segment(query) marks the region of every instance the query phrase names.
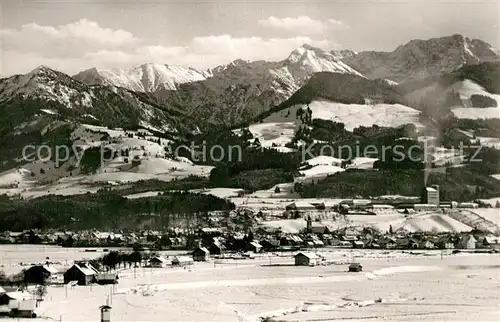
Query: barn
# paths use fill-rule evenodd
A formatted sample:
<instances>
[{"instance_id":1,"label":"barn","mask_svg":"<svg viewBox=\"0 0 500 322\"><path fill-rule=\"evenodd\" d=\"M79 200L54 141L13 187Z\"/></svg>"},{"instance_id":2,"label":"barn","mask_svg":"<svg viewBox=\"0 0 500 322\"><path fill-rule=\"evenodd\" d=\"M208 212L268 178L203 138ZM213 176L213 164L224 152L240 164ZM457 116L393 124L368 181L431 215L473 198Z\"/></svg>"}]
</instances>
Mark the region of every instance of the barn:
<instances>
[{"instance_id":1,"label":"barn","mask_svg":"<svg viewBox=\"0 0 500 322\"><path fill-rule=\"evenodd\" d=\"M294 256L295 262L295 266L313 266L317 265L320 259L316 254L308 252L300 252Z\"/></svg>"},{"instance_id":2,"label":"barn","mask_svg":"<svg viewBox=\"0 0 500 322\"><path fill-rule=\"evenodd\" d=\"M210 257L210 253L208 249L204 247L197 247L193 252L192 254L194 262L195 261L208 261Z\"/></svg>"},{"instance_id":3,"label":"barn","mask_svg":"<svg viewBox=\"0 0 500 322\"><path fill-rule=\"evenodd\" d=\"M72 281L77 281L77 285L87 285L94 282L98 271L89 264L81 263L76 263L69 269L64 274L64 283L66 284Z\"/></svg>"}]
</instances>

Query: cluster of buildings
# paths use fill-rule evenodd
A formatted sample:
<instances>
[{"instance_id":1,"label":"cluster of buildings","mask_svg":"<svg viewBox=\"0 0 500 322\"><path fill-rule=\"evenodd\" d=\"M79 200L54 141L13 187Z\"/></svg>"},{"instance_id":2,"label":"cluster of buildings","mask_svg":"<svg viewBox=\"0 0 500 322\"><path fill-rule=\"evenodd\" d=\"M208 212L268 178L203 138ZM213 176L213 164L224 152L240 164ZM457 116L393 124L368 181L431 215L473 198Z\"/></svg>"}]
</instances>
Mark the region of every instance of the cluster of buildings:
<instances>
[{"instance_id":1,"label":"cluster of buildings","mask_svg":"<svg viewBox=\"0 0 500 322\"><path fill-rule=\"evenodd\" d=\"M293 211L304 211L302 212L331 210L346 214L374 215L387 212L394 212L398 210L415 211L436 211L442 209L456 209L479 208L479 203L469 202L441 201L440 194L439 185L432 185L424 188L422 195L413 197L401 196L388 196L371 199L357 199L327 200L319 202L312 202L306 199L293 202L284 207L289 213Z\"/></svg>"},{"instance_id":2,"label":"cluster of buildings","mask_svg":"<svg viewBox=\"0 0 500 322\"><path fill-rule=\"evenodd\" d=\"M0 281L4 284L17 285L60 285L64 284L77 285L86 285L94 283L103 285L106 284L114 284L118 283L118 274L115 272L106 272L96 269L90 262L82 260L83 261L76 261L70 266L63 266L65 265L51 263L47 261L46 263L33 265L22 271L17 280Z\"/></svg>"},{"instance_id":3,"label":"cluster of buildings","mask_svg":"<svg viewBox=\"0 0 500 322\"><path fill-rule=\"evenodd\" d=\"M34 265L22 272L18 276L18 280L9 280L1 281L0 292L0 316L23 318L36 318L35 310L38 305L38 301L43 300L37 292L38 288L44 285L60 285L67 284L72 286L79 285L87 285L92 283L105 284L114 284L118 282L118 276L116 272L102 272L93 267L89 262L83 261L77 261L71 267L66 267L59 265L54 265L48 262L44 264Z\"/></svg>"},{"instance_id":4,"label":"cluster of buildings","mask_svg":"<svg viewBox=\"0 0 500 322\"><path fill-rule=\"evenodd\" d=\"M36 304L36 300L32 293L25 291L21 291L14 287L0 286L0 318L3 316L10 317L23 318L35 318L36 316L35 312Z\"/></svg>"}]
</instances>

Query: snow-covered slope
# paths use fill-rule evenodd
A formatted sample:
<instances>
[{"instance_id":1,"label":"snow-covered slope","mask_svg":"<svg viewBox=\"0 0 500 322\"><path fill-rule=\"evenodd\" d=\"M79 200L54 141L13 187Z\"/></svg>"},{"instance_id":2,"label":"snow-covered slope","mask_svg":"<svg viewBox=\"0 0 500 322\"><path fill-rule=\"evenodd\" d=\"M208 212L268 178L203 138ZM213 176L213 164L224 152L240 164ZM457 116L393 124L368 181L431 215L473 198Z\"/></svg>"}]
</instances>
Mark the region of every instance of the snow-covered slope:
<instances>
[{"instance_id":1,"label":"snow-covered slope","mask_svg":"<svg viewBox=\"0 0 500 322\"><path fill-rule=\"evenodd\" d=\"M500 95L490 93L483 87L476 82L470 79L462 79L443 86L444 82L440 81L434 82L428 85L410 92L405 95L409 101L417 102L423 97L434 97L435 102L441 97L456 93L460 99L462 106L458 105L450 107L451 111L457 118L476 119L483 119L500 118ZM488 106L479 108L473 106L471 98L474 95L479 95L491 98L492 102L496 101L496 106Z\"/></svg>"},{"instance_id":2,"label":"snow-covered slope","mask_svg":"<svg viewBox=\"0 0 500 322\"><path fill-rule=\"evenodd\" d=\"M418 126L423 127L418 120L419 111L403 105L397 104L382 104L368 105L346 104L336 103L324 101L313 101L309 106L312 112L312 119L317 118L344 123L347 130L352 130L357 127L362 126L369 127L373 125L377 125L383 127L396 127L407 124L414 124Z\"/></svg>"},{"instance_id":3,"label":"snow-covered slope","mask_svg":"<svg viewBox=\"0 0 500 322\"><path fill-rule=\"evenodd\" d=\"M500 119L500 95L487 92L483 87L471 80L466 79L466 80L456 83L449 87L447 91L453 91L459 93L462 102L465 107L453 108L452 109L453 114L458 118L477 119L488 119L495 118ZM471 100L471 95L480 95L492 98L497 102L497 106L492 106L484 108L476 108L472 107Z\"/></svg>"},{"instance_id":4,"label":"snow-covered slope","mask_svg":"<svg viewBox=\"0 0 500 322\"><path fill-rule=\"evenodd\" d=\"M407 124L415 124L419 130L424 127L419 121L419 111L409 107L399 104L376 104L372 105L354 104L347 104L332 102L325 100L314 100L308 105L312 113L311 118L329 120L336 122L344 123L346 130L351 131L355 128L361 126L369 127L376 125L383 127L397 127ZM296 115L297 108L305 109L306 105L295 105L284 111L279 111L270 115L264 119L263 123L272 122L297 122Z\"/></svg>"},{"instance_id":5,"label":"snow-covered slope","mask_svg":"<svg viewBox=\"0 0 500 322\"><path fill-rule=\"evenodd\" d=\"M253 138L248 141L253 142L257 139L260 144L263 148L272 148L277 149L284 152L285 144L289 143L292 139L294 135L295 127L295 122L284 122L282 123L263 123L250 125L248 128L253 137ZM236 134L241 136L242 133L242 129L232 131Z\"/></svg>"},{"instance_id":6,"label":"snow-covered slope","mask_svg":"<svg viewBox=\"0 0 500 322\"><path fill-rule=\"evenodd\" d=\"M472 228L465 224L447 215L434 213L426 213L414 215L406 217L397 213L395 214L382 214L375 216L348 216L349 220L355 225L372 227L382 231L389 231L390 227L396 230L401 229L411 232L428 232L432 231L441 232L467 232L472 230Z\"/></svg>"},{"instance_id":7,"label":"snow-covered slope","mask_svg":"<svg viewBox=\"0 0 500 322\"><path fill-rule=\"evenodd\" d=\"M89 84L111 85L126 88L130 90L142 92L154 92L160 90L175 90L179 84L197 81L201 81L211 76L210 72L197 70L193 68L189 68L178 66L155 64L145 64L129 69L117 69L103 70L94 68L83 71L73 77L76 79Z\"/></svg>"},{"instance_id":8,"label":"snow-covered slope","mask_svg":"<svg viewBox=\"0 0 500 322\"><path fill-rule=\"evenodd\" d=\"M85 124L76 125L68 138L72 143L73 149L79 152L58 166L52 161L37 160L24 164L17 169L0 172L0 194L20 195L26 198L36 197L51 194L70 195L97 191L101 185L106 183L110 184L129 183L141 180L154 179L168 181L186 177L190 175L208 176L213 167L196 165L186 158L173 156L168 154L170 141L153 135L150 131L144 129L126 131L120 128L110 129L105 127ZM93 160L89 162L90 157L84 158L89 148L94 148ZM89 164L93 164L93 169L89 170ZM112 151L108 155L105 151Z\"/></svg>"}]
</instances>

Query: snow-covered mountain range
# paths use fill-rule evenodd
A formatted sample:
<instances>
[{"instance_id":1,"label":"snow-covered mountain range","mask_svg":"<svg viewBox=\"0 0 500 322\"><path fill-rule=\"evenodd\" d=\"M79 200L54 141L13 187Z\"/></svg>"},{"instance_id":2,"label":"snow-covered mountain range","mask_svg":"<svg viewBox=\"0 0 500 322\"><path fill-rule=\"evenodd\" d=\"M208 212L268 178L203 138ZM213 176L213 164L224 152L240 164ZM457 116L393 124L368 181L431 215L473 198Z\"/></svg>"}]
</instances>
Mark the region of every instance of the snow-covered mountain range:
<instances>
[{"instance_id":1,"label":"snow-covered mountain range","mask_svg":"<svg viewBox=\"0 0 500 322\"><path fill-rule=\"evenodd\" d=\"M343 62L370 78L382 78L397 82L400 82L432 76L438 76L444 73L449 73L466 64L472 64L499 59L499 55L497 50L487 43L478 39L471 39L462 35L457 34L447 37L433 38L426 40L413 40L405 44L398 47L393 52L386 52L366 51L344 58Z\"/></svg>"},{"instance_id":2,"label":"snow-covered mountain range","mask_svg":"<svg viewBox=\"0 0 500 322\"><path fill-rule=\"evenodd\" d=\"M146 64L128 69L115 69L103 70L95 68L85 70L72 77L79 81L91 85L110 85L140 92L156 92L168 90L177 90L180 84L202 81L215 76L232 78L230 74L238 75L244 73L246 77L254 76L258 79L269 77L273 79L276 91L290 95L302 85L303 81L314 73L323 71L360 74L340 60L356 54L347 50L328 52L306 44L291 52L288 58L278 62L265 62L261 61L253 62L238 59L228 64L217 66L208 70L199 70L189 67L154 64Z\"/></svg>"},{"instance_id":3,"label":"snow-covered mountain range","mask_svg":"<svg viewBox=\"0 0 500 322\"><path fill-rule=\"evenodd\" d=\"M200 71L193 68L189 68L178 66L155 64L148 63L140 66L129 69L115 69L103 70L94 68L83 71L72 77L79 81L92 85L96 84L103 85L111 85L124 88L135 91L144 92L152 92L160 90L175 90L179 84L204 80L212 75L207 71Z\"/></svg>"},{"instance_id":4,"label":"snow-covered mountain range","mask_svg":"<svg viewBox=\"0 0 500 322\"><path fill-rule=\"evenodd\" d=\"M72 116L88 115L97 120L116 123L136 123L140 121L157 123L166 118L158 115L171 114L188 116L193 121L205 121L233 126L252 119L258 115L284 102L305 85L316 72L328 72L371 79L380 78L393 85L410 80L451 72L463 65L474 64L499 59L498 53L488 43L458 35L424 40L413 40L391 52L356 52L348 50L326 51L306 44L294 50L283 60L274 62L238 60L206 70L197 70L193 68L156 64L146 64L128 69L101 70L94 68L83 71L72 77L44 66L39 67L29 73L0 80L0 103L6 108L6 102L22 99L36 100L56 105L56 113L62 113L62 107L72 110ZM349 93L349 97L357 97L355 93Z\"/></svg>"},{"instance_id":5,"label":"snow-covered mountain range","mask_svg":"<svg viewBox=\"0 0 500 322\"><path fill-rule=\"evenodd\" d=\"M24 75L16 75L8 78L0 79L0 128L6 136L8 131L13 129L22 130L24 125L37 121L40 115L50 114L64 121L92 122L107 126L135 126L142 125L153 126L164 131L178 132L179 126L186 124L181 113L161 108L145 96L121 87L94 85L87 85L61 72L53 70L46 66L41 66Z\"/></svg>"},{"instance_id":6,"label":"snow-covered mountain range","mask_svg":"<svg viewBox=\"0 0 500 322\"><path fill-rule=\"evenodd\" d=\"M212 76L202 81L179 84L175 90L162 90L150 93L161 104L167 104L189 114L194 118L208 120L229 125L233 125L250 119L287 99L304 84L315 72L328 72L352 74L362 76L359 72L341 61L341 57L353 55L353 52L329 52L308 45L304 45L294 50L286 59L277 62L236 60L226 65L219 66L206 72Z\"/></svg>"}]
</instances>

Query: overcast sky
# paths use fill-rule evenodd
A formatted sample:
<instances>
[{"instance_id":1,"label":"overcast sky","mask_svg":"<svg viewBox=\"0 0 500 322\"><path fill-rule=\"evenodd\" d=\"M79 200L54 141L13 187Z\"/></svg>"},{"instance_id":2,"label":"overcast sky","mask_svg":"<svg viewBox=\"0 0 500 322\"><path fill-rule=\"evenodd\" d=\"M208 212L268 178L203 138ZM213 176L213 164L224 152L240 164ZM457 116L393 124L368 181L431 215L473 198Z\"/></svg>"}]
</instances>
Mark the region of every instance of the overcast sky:
<instances>
[{"instance_id":1,"label":"overcast sky","mask_svg":"<svg viewBox=\"0 0 500 322\"><path fill-rule=\"evenodd\" d=\"M89 68L131 67L149 62L207 68L226 63L238 58L253 60L282 60L294 49L306 43L326 49L381 50L390 51L412 39L425 39L459 33L469 37L483 39L495 47L500 47L498 1L377 1L325 1L279 1L275 0L205 1L197 0L177 1L83 0L35 1L2 0L1 25L0 75L5 76L26 72L42 64L70 74Z\"/></svg>"}]
</instances>

